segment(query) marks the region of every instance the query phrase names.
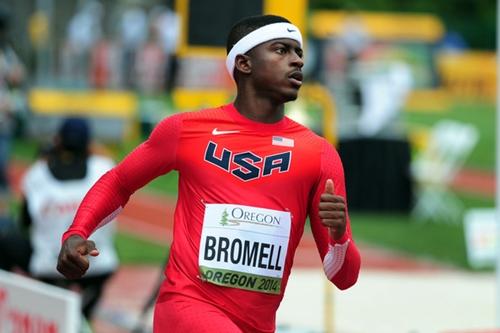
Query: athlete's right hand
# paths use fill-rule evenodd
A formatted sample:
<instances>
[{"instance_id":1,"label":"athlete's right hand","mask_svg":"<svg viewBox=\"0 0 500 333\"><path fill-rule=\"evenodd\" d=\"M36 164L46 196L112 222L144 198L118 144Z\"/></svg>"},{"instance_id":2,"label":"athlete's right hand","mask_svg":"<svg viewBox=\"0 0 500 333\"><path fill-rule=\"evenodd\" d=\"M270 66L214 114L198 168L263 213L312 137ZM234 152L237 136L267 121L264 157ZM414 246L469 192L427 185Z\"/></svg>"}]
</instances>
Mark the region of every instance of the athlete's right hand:
<instances>
[{"instance_id":1,"label":"athlete's right hand","mask_svg":"<svg viewBox=\"0 0 500 333\"><path fill-rule=\"evenodd\" d=\"M93 241L87 240L77 235L73 235L65 240L61 248L58 259L57 270L67 278L71 280L81 278L89 268L89 262L88 255L95 256L99 255L99 251L97 250Z\"/></svg>"}]
</instances>

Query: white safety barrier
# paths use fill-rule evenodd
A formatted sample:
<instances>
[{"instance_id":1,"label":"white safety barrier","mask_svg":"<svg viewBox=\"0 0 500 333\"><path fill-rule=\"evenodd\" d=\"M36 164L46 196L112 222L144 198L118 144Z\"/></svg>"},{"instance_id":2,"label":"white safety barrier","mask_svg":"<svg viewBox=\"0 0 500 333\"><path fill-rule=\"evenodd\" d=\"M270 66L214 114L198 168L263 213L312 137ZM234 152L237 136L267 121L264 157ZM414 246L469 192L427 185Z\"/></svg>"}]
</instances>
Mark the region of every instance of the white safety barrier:
<instances>
[{"instance_id":1,"label":"white safety barrier","mask_svg":"<svg viewBox=\"0 0 500 333\"><path fill-rule=\"evenodd\" d=\"M0 332L6 333L77 333L80 329L81 312L80 308L81 300L79 295L74 292L56 287L31 279L15 274L0 270Z\"/></svg>"}]
</instances>

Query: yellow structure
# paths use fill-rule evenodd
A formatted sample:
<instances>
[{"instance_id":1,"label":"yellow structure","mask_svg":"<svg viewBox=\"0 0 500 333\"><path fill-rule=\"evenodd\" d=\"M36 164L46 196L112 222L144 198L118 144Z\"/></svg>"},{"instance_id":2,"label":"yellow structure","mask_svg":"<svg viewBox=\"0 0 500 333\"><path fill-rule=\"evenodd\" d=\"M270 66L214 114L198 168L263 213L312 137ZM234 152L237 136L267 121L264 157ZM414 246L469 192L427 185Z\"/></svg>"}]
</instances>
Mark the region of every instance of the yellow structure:
<instances>
[{"instance_id":1,"label":"yellow structure","mask_svg":"<svg viewBox=\"0 0 500 333\"><path fill-rule=\"evenodd\" d=\"M46 89L40 88L31 90L28 97L29 106L34 113L46 115L85 115L91 117L105 117L127 119L131 119L136 117L137 107L137 99L136 95L130 92L108 91L84 90L71 91Z\"/></svg>"},{"instance_id":2,"label":"yellow structure","mask_svg":"<svg viewBox=\"0 0 500 333\"><path fill-rule=\"evenodd\" d=\"M443 87L455 98L466 98L476 100L483 100L495 102L496 98L496 84L497 78L496 68L497 66L495 52L469 51L461 53L444 53L439 55L437 59L437 64L439 75L441 79Z\"/></svg>"},{"instance_id":3,"label":"yellow structure","mask_svg":"<svg viewBox=\"0 0 500 333\"><path fill-rule=\"evenodd\" d=\"M270 14L279 15L285 17L291 21L295 25L299 28L303 35L306 35L308 27L307 21L308 1L306 0L286 0L286 6L282 0L264 0L264 14Z\"/></svg>"},{"instance_id":4,"label":"yellow structure","mask_svg":"<svg viewBox=\"0 0 500 333\"><path fill-rule=\"evenodd\" d=\"M182 111L195 110L201 108L229 103L233 96L233 91L226 89L199 89L175 88L172 94L173 103Z\"/></svg>"},{"instance_id":5,"label":"yellow structure","mask_svg":"<svg viewBox=\"0 0 500 333\"><path fill-rule=\"evenodd\" d=\"M138 103L136 94L125 91L113 91L107 90L103 91L91 90L61 90L41 88L35 88L30 91L28 95L28 103L30 109L33 114L30 119L38 129L38 131L45 132L50 128L46 126L53 122L49 121L45 124L45 120L55 118L61 118L69 116L80 116L95 120L110 127L102 127L100 133L95 134L109 141L118 142L132 138L138 135L137 121L138 115Z\"/></svg>"},{"instance_id":6,"label":"yellow structure","mask_svg":"<svg viewBox=\"0 0 500 333\"><path fill-rule=\"evenodd\" d=\"M428 14L379 13L362 12L330 11L316 11L311 15L310 26L311 34L318 38L325 38L342 33L344 27L347 20L355 18L362 24L374 39L383 40L416 40L424 42L437 42L443 35L445 30L441 21L436 16Z\"/></svg>"},{"instance_id":7,"label":"yellow structure","mask_svg":"<svg viewBox=\"0 0 500 333\"><path fill-rule=\"evenodd\" d=\"M302 104L307 108L307 106L316 105L322 110L322 119L320 119L322 131L322 136L334 145L337 144L336 121L336 110L334 100L328 90L323 85L317 84L304 84L300 91L298 101L286 105L289 107L294 105L292 104L303 102ZM302 111L307 113L307 110Z\"/></svg>"}]
</instances>

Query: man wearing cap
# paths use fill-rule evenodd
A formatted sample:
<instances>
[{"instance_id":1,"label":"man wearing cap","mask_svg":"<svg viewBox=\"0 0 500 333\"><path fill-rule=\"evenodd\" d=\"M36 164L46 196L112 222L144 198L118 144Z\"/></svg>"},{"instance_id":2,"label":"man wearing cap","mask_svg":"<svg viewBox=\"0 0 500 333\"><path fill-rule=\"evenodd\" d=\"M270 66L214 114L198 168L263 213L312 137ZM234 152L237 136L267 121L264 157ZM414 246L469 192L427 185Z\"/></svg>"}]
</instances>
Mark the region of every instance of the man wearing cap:
<instances>
[{"instance_id":1,"label":"man wearing cap","mask_svg":"<svg viewBox=\"0 0 500 333\"><path fill-rule=\"evenodd\" d=\"M91 240L93 231L121 211L131 195L151 180L175 169L179 171L179 194L174 220L174 238L163 284L156 302L154 318L154 332L275 332L275 314L283 297L295 254L308 216L326 276L340 289L349 288L356 282L360 267L360 256L352 237L346 205L343 168L338 154L328 142L303 126L284 116L284 103L296 99L303 79L302 38L298 28L282 17L269 15L246 18L235 24L229 34L227 44L227 68L237 85L237 97L231 104L196 112L176 114L161 121L147 140L126 157L120 164L100 179L83 201L72 225L64 235L58 266L59 271L70 279L82 276L89 267L87 256L95 256L99 253Z\"/></svg>"},{"instance_id":2,"label":"man wearing cap","mask_svg":"<svg viewBox=\"0 0 500 333\"><path fill-rule=\"evenodd\" d=\"M29 229L31 245L33 250L29 262L28 271L31 276L48 283L62 287L68 287L77 286L82 293L82 311L87 320L91 320L96 306L101 296L105 284L118 267L118 258L114 245L114 224L109 224L95 232L92 237L101 251L101 256L91 259L91 267L83 278L73 281L67 281L56 269L60 243L60 236L71 224L79 204L89 189L103 174L114 166L114 162L107 157L90 153L91 135L89 125L85 119L79 118L68 118L63 121L56 135L53 148L42 158L36 161L25 174L22 181L22 188L23 198L21 216L21 223Z\"/></svg>"}]
</instances>

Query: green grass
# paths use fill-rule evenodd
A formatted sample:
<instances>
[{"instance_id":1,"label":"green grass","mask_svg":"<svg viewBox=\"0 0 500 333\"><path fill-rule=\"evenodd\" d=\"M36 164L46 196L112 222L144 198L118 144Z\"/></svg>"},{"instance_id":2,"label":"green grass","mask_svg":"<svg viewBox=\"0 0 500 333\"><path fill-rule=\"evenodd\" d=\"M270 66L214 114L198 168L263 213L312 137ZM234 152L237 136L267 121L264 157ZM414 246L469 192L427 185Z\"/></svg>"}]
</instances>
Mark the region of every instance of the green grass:
<instances>
[{"instance_id":1,"label":"green grass","mask_svg":"<svg viewBox=\"0 0 500 333\"><path fill-rule=\"evenodd\" d=\"M407 216L374 214L351 214L352 228L356 241L372 244L382 244L387 248L393 249L399 252L422 258L434 260L460 267L468 267L465 249L463 229L459 226L453 225L417 222Z\"/></svg>"},{"instance_id":2,"label":"green grass","mask_svg":"<svg viewBox=\"0 0 500 333\"><path fill-rule=\"evenodd\" d=\"M120 260L122 264L151 264L160 265L164 262L168 255L169 244L161 246L128 234L119 232L116 237L115 242Z\"/></svg>"},{"instance_id":3,"label":"green grass","mask_svg":"<svg viewBox=\"0 0 500 333\"><path fill-rule=\"evenodd\" d=\"M35 141L23 138L17 138L13 141L12 150L12 154L14 159L28 163L32 161L37 155L38 150L39 146Z\"/></svg>"}]
</instances>

